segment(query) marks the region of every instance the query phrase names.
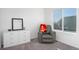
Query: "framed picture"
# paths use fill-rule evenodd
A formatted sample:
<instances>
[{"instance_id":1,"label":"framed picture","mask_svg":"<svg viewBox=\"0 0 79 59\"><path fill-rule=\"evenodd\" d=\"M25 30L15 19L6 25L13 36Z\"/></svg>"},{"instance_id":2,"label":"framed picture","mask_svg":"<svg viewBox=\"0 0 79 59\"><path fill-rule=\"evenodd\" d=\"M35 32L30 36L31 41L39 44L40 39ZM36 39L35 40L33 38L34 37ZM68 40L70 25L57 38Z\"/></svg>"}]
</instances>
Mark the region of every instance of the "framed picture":
<instances>
[{"instance_id":1,"label":"framed picture","mask_svg":"<svg viewBox=\"0 0 79 59\"><path fill-rule=\"evenodd\" d=\"M23 18L12 18L12 30L14 31L19 30L23 30Z\"/></svg>"}]
</instances>

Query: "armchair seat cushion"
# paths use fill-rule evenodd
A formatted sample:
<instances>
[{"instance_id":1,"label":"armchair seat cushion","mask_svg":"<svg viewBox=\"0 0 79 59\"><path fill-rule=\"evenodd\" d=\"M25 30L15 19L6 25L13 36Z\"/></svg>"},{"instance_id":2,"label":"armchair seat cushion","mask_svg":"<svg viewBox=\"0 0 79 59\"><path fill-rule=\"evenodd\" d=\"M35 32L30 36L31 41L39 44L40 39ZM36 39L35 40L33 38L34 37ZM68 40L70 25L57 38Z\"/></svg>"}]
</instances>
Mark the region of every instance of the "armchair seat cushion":
<instances>
[{"instance_id":1,"label":"armchair seat cushion","mask_svg":"<svg viewBox=\"0 0 79 59\"><path fill-rule=\"evenodd\" d=\"M55 40L51 39L44 39L41 41L46 42L53 42Z\"/></svg>"},{"instance_id":2,"label":"armchair seat cushion","mask_svg":"<svg viewBox=\"0 0 79 59\"><path fill-rule=\"evenodd\" d=\"M51 39L52 37L52 36L48 34L45 34L41 37Z\"/></svg>"}]
</instances>

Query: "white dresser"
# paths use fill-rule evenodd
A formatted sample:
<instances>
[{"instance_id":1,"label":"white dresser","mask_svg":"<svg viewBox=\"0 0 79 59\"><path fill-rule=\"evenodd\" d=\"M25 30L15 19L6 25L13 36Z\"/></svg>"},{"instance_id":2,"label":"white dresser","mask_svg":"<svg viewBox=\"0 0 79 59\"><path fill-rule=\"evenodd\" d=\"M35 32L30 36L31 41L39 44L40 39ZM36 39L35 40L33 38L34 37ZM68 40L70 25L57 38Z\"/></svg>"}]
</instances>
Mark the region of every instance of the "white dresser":
<instances>
[{"instance_id":1,"label":"white dresser","mask_svg":"<svg viewBox=\"0 0 79 59\"><path fill-rule=\"evenodd\" d=\"M12 31L4 32L3 35L3 48L14 46L25 43L30 42L30 33L31 32L22 30L20 31Z\"/></svg>"}]
</instances>

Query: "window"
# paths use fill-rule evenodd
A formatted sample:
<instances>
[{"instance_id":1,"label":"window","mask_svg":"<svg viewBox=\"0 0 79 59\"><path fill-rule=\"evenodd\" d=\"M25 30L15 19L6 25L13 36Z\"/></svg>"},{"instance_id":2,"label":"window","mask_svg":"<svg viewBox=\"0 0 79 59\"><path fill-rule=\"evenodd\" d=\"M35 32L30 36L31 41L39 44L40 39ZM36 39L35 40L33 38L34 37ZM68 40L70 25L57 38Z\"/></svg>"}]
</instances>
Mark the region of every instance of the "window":
<instances>
[{"instance_id":1,"label":"window","mask_svg":"<svg viewBox=\"0 0 79 59\"><path fill-rule=\"evenodd\" d=\"M53 16L54 16L53 20L54 18L54 29L68 31L76 31L76 8L68 8L60 9L56 8L58 9L54 9ZM64 26L62 26L62 25L63 25ZM62 28L63 27L63 30Z\"/></svg>"},{"instance_id":2,"label":"window","mask_svg":"<svg viewBox=\"0 0 79 59\"><path fill-rule=\"evenodd\" d=\"M54 12L54 16L53 14L54 18L54 29L57 29L62 30L62 9L56 9Z\"/></svg>"},{"instance_id":3,"label":"window","mask_svg":"<svg viewBox=\"0 0 79 59\"><path fill-rule=\"evenodd\" d=\"M67 8L63 9L64 22L64 30L67 31L76 31L76 9L74 8Z\"/></svg>"}]
</instances>

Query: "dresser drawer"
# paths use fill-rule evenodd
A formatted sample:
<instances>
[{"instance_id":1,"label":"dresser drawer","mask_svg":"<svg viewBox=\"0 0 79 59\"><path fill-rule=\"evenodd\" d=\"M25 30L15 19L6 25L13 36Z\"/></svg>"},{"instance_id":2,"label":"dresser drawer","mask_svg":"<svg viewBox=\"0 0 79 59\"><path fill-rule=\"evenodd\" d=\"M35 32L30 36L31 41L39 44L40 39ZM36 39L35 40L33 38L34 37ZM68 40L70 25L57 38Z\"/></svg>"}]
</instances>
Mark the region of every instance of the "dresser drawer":
<instances>
[{"instance_id":1,"label":"dresser drawer","mask_svg":"<svg viewBox=\"0 0 79 59\"><path fill-rule=\"evenodd\" d=\"M3 33L3 41L4 49L5 47L9 47L13 46L25 43L30 42L30 32L26 31L11 31L13 32L9 32Z\"/></svg>"}]
</instances>

